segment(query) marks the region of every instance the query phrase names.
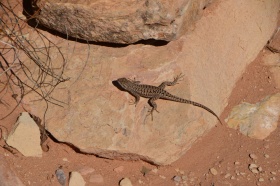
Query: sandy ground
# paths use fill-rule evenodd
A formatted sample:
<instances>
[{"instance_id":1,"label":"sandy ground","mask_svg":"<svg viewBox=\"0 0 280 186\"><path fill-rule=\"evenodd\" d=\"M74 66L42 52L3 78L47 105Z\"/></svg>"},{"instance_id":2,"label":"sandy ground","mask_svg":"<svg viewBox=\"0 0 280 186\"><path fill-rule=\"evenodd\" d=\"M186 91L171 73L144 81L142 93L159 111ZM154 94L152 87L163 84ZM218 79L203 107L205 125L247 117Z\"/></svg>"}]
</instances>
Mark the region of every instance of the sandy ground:
<instances>
[{"instance_id":1,"label":"sandy ground","mask_svg":"<svg viewBox=\"0 0 280 186\"><path fill-rule=\"evenodd\" d=\"M280 185L280 127L264 140L259 140L251 139L243 135L236 131L225 126L218 125L204 136L200 138L184 156L169 166L162 166L158 167L142 161L130 162L104 159L89 155L79 153L67 145L50 140L49 144L50 150L44 153L42 158L26 158L19 153L13 154L5 149L0 148L0 152L5 158L10 166L16 173L25 185L60 185L55 176L55 170L61 166L67 176L72 171L81 171L85 173L83 176L88 185L117 185L122 178L127 177L132 181L133 185L237 185ZM267 50L262 50L256 60L248 66L245 72L238 82L229 99L229 103L220 117L223 119L228 115L232 107L242 102L256 103L266 96L280 91L280 90L275 88L275 84L268 67L262 65L262 57ZM9 129L15 121L21 109L17 109L7 118L1 121L1 125L5 126ZM259 173L255 174L250 171L248 167L251 162L261 167ZM177 182L172 178L180 175L181 181ZM211 167L216 170L217 174L213 175L210 171ZM256 155L256 159L250 158L250 154ZM143 169L146 169L146 174L143 176ZM93 180L102 182L93 184ZM12 107L12 100L9 106ZM6 106L2 103L1 107Z\"/></svg>"}]
</instances>

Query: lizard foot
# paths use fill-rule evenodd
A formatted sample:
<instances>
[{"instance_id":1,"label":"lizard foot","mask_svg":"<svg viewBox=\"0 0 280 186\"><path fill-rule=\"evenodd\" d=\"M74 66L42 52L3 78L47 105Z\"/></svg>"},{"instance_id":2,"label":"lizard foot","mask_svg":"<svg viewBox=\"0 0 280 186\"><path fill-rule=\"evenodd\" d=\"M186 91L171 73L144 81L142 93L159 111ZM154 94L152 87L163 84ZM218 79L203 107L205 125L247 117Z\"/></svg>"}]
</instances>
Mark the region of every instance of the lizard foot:
<instances>
[{"instance_id":1,"label":"lizard foot","mask_svg":"<svg viewBox=\"0 0 280 186\"><path fill-rule=\"evenodd\" d=\"M181 73L179 75L174 78L174 83L175 81L177 85L178 83L177 82L182 80L184 75Z\"/></svg>"},{"instance_id":2,"label":"lizard foot","mask_svg":"<svg viewBox=\"0 0 280 186\"><path fill-rule=\"evenodd\" d=\"M158 113L160 112L156 109L152 108L153 109L149 110L147 116L151 115L151 119L153 122L153 112L154 110L158 112Z\"/></svg>"}]
</instances>

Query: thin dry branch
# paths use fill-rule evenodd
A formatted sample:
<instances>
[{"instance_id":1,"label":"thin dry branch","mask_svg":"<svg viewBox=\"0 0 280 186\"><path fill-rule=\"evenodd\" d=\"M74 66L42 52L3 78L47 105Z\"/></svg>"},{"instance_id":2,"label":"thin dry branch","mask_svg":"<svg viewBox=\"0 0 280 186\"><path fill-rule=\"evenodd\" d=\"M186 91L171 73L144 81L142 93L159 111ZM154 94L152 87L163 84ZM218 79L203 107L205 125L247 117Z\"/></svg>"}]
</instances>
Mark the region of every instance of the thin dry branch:
<instances>
[{"instance_id":1,"label":"thin dry branch","mask_svg":"<svg viewBox=\"0 0 280 186\"><path fill-rule=\"evenodd\" d=\"M52 97L51 94L59 84L68 80L63 74L66 63L67 62L63 54L58 46L44 35L42 31L31 27L27 24L27 20L20 18L14 11L16 7L20 5L20 2L12 5L9 1L1 1L0 4L1 15L0 24L0 73L1 83L5 85L0 88L0 100L2 101L4 93L11 92L17 103L16 107L0 119L1 120L10 115L22 101L27 94L34 92L40 97L40 100L44 100L48 109L48 104L53 104L59 106L63 106L64 103ZM59 57L56 58L55 65L51 57L51 53L56 53ZM28 40L26 36L31 29L33 40Z\"/></svg>"}]
</instances>

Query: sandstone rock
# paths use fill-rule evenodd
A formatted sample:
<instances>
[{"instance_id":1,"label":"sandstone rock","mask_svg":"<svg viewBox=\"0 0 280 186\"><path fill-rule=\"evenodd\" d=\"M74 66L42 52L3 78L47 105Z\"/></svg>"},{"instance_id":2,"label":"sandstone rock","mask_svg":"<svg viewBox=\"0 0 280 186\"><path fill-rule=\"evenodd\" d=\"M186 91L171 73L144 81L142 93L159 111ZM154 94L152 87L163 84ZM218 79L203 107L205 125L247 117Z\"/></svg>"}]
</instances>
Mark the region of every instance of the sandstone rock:
<instances>
[{"instance_id":1,"label":"sandstone rock","mask_svg":"<svg viewBox=\"0 0 280 186\"><path fill-rule=\"evenodd\" d=\"M96 1L67 0L63 1L55 0L42 0L33 2L37 5L40 11L35 10L36 14L36 19L42 24L47 27L68 35L74 37L90 41L121 43L133 43L142 40L153 39L171 41L183 34L188 30L201 15L201 11L211 0L148 0L144 1L132 0L118 0Z\"/></svg>"},{"instance_id":2,"label":"sandstone rock","mask_svg":"<svg viewBox=\"0 0 280 186\"><path fill-rule=\"evenodd\" d=\"M23 112L19 118L18 119L13 129L10 133L7 140L7 144L15 148L25 156L30 157L42 157L42 150L40 144L40 131L37 125L27 112Z\"/></svg>"},{"instance_id":3,"label":"sandstone rock","mask_svg":"<svg viewBox=\"0 0 280 186\"><path fill-rule=\"evenodd\" d=\"M122 186L133 186L129 178L124 178L120 181L119 185Z\"/></svg>"},{"instance_id":4,"label":"sandstone rock","mask_svg":"<svg viewBox=\"0 0 280 186\"><path fill-rule=\"evenodd\" d=\"M1 154L0 156L0 185L3 186L15 186L13 185L20 186L24 186L24 185L20 179L17 176L12 168L7 163L5 159Z\"/></svg>"},{"instance_id":5,"label":"sandstone rock","mask_svg":"<svg viewBox=\"0 0 280 186\"><path fill-rule=\"evenodd\" d=\"M123 47L113 47L84 44L71 41L67 41L44 32L51 41L58 44L67 60L64 71L64 76L71 77L69 81L59 84L50 96L64 103L62 108L50 103L46 115L46 123L48 131L59 141L71 144L81 151L112 159L135 160L141 159L160 165L169 164L181 158L197 139L212 128L217 122L216 118L203 109L189 105L162 100L156 101L160 113L155 113L153 122L147 114L150 107L145 99L141 98L137 106L129 105L129 101L133 98L127 93L121 91L111 82L121 77L135 78L145 84L158 85L164 81L172 81L173 77L181 73L185 74L184 78L178 85L165 88L172 94L198 102L207 106L219 115L227 104L227 100L235 84L248 64L254 59L270 37L274 30L276 24L279 1L275 0L258 1L254 0L245 1L241 0L227 0L205 9L205 14L196 24L195 30L189 35L182 35L179 39L162 46L155 46L140 44ZM38 116L44 116L45 103L36 101L29 105L30 112ZM30 94L25 97L25 103L40 98ZM58 56L52 55L53 64L57 64ZM36 40L35 34L30 34L30 40ZM45 46L38 43L37 46Z\"/></svg>"},{"instance_id":6,"label":"sandstone rock","mask_svg":"<svg viewBox=\"0 0 280 186\"><path fill-rule=\"evenodd\" d=\"M260 102L256 104L243 103L233 108L228 118L228 126L235 129L239 128L241 133L248 136L252 138L261 139L265 139L272 132L277 128L277 124L280 114L280 93L273 95L267 97Z\"/></svg>"},{"instance_id":7,"label":"sandstone rock","mask_svg":"<svg viewBox=\"0 0 280 186\"><path fill-rule=\"evenodd\" d=\"M71 172L69 182L69 186L82 186L86 185L86 183L80 173L73 171L75 172Z\"/></svg>"}]
</instances>

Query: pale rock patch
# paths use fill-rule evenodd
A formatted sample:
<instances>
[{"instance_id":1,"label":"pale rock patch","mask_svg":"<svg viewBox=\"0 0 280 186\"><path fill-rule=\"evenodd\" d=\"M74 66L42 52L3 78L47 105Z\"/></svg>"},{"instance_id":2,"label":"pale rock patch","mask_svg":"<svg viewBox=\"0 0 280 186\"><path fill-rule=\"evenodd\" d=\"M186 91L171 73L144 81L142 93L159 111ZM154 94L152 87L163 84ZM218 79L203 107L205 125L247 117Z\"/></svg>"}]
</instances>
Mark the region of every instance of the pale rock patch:
<instances>
[{"instance_id":1,"label":"pale rock patch","mask_svg":"<svg viewBox=\"0 0 280 186\"><path fill-rule=\"evenodd\" d=\"M228 118L228 123L227 121L228 126L235 129L239 129L241 133L255 139L264 139L272 133L277 127L277 123L279 119L280 113L280 93L278 93L267 97L260 102L256 103L257 104L242 103L234 107L231 112Z\"/></svg>"},{"instance_id":2,"label":"pale rock patch","mask_svg":"<svg viewBox=\"0 0 280 186\"><path fill-rule=\"evenodd\" d=\"M79 172L73 171L72 173L71 171L69 182L69 186L85 186L86 184L86 183L83 178L81 174Z\"/></svg>"},{"instance_id":3,"label":"pale rock patch","mask_svg":"<svg viewBox=\"0 0 280 186\"><path fill-rule=\"evenodd\" d=\"M19 117L8 137L6 141L8 145L13 147L15 148L25 156L28 157L42 157L42 149L40 145L40 132L39 128L35 122L30 116L28 112L23 112Z\"/></svg>"}]
</instances>

